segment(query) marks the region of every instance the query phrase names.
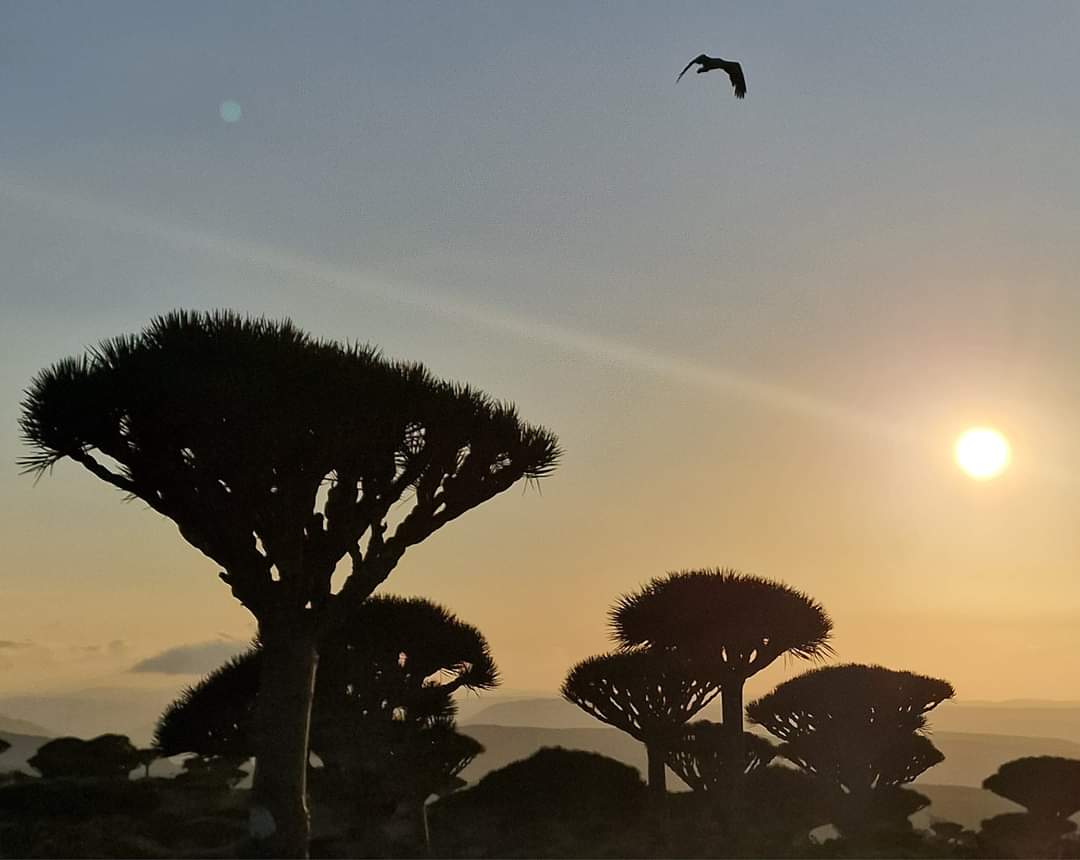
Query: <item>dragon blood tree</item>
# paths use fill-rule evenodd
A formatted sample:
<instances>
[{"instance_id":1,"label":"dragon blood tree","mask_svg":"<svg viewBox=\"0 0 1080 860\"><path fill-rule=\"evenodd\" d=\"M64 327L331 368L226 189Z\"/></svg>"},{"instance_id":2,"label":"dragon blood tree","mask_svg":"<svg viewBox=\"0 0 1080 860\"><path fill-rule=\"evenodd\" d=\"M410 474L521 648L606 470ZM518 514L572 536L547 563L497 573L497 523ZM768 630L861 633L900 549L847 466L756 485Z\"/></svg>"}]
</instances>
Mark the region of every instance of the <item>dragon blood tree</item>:
<instances>
[{"instance_id":1,"label":"dragon blood tree","mask_svg":"<svg viewBox=\"0 0 1080 860\"><path fill-rule=\"evenodd\" d=\"M732 751L729 759L733 779L738 776L743 755L743 691L746 680L786 653L802 659L820 659L832 654L829 640L833 624L822 606L806 594L784 584L728 569L707 569L676 572L652 580L639 591L623 596L609 614L613 635L623 646L675 652L691 666L696 676L721 685L724 728Z\"/></svg>"},{"instance_id":2,"label":"dragon blood tree","mask_svg":"<svg viewBox=\"0 0 1080 860\"><path fill-rule=\"evenodd\" d=\"M921 732L927 724L926 713L955 694L951 685L943 680L877 666L851 664L819 668L791 679L748 706L747 713L752 722L762 726L782 741L779 753L819 781L831 796L837 818L833 823L848 833L864 829L859 824L876 819L904 820L919 807L914 794L897 791L944 757Z\"/></svg>"},{"instance_id":3,"label":"dragon blood tree","mask_svg":"<svg viewBox=\"0 0 1080 860\"><path fill-rule=\"evenodd\" d=\"M36 374L22 403L21 430L32 451L21 462L27 471L42 474L66 458L175 523L182 537L223 569L219 576L257 620L263 655L256 706L253 835L262 837L266 854L306 857L309 828L306 792L309 723L320 641L385 580L410 546L420 543L444 525L524 479L539 479L553 472L560 453L554 434L523 422L512 407L468 387L436 379L421 365L386 360L372 347L314 339L290 322L243 317L235 313L176 311L153 320L141 333L107 340L80 357L65 359ZM339 563L347 560L352 569L336 593L331 581Z\"/></svg>"},{"instance_id":4,"label":"dragon blood tree","mask_svg":"<svg viewBox=\"0 0 1080 860\"><path fill-rule=\"evenodd\" d=\"M648 786L654 796L663 796L666 791L665 763L670 749L680 740L685 723L719 694L719 685L696 677L687 671L685 663L675 655L638 649L595 656L578 663L569 672L561 688L562 696L596 718L629 734L646 746L648 762Z\"/></svg>"}]
</instances>

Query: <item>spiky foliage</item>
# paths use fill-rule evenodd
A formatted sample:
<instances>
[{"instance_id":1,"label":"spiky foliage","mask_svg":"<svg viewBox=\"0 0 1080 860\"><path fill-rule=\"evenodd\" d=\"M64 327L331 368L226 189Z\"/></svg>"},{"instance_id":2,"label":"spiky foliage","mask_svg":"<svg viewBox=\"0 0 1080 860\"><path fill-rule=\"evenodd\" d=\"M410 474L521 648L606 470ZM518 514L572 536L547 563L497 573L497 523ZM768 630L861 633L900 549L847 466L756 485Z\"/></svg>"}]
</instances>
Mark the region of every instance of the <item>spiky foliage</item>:
<instances>
[{"instance_id":1,"label":"spiky foliage","mask_svg":"<svg viewBox=\"0 0 1080 860\"><path fill-rule=\"evenodd\" d=\"M166 708L156 724L153 745L162 757L194 752L204 756L232 756L243 760L254 755L253 719L261 669L261 655L256 647L232 658L203 678L198 684L186 688L177 699Z\"/></svg>"},{"instance_id":2,"label":"spiky foliage","mask_svg":"<svg viewBox=\"0 0 1080 860\"><path fill-rule=\"evenodd\" d=\"M422 599L376 594L351 611L347 623L329 633L322 644L312 718L312 748L320 757L332 758L334 748L371 735L379 724L410 723L420 727L454 716L452 693L458 689L490 689L498 683L498 673L486 640L477 628L463 621L441 605ZM192 752L210 756L247 756L253 754L252 723L263 657L257 642L252 649L227 661L169 706L158 721L154 746L164 755Z\"/></svg>"},{"instance_id":3,"label":"spiky foliage","mask_svg":"<svg viewBox=\"0 0 1080 860\"><path fill-rule=\"evenodd\" d=\"M717 684L695 678L681 659L669 654L640 649L599 655L584 660L571 669L561 688L562 696L599 720L626 732L639 741L649 743L660 740L668 744L676 742L685 723L716 697L719 691Z\"/></svg>"},{"instance_id":4,"label":"spiky foliage","mask_svg":"<svg viewBox=\"0 0 1080 860\"><path fill-rule=\"evenodd\" d=\"M983 788L993 792L1026 808L1031 814L1044 818L1068 819L1080 810L1080 760L1049 756L1038 756L1021 758L1004 763L997 771L983 781Z\"/></svg>"},{"instance_id":5,"label":"spiky foliage","mask_svg":"<svg viewBox=\"0 0 1080 860\"><path fill-rule=\"evenodd\" d=\"M926 726L926 713L954 694L949 682L920 675L873 666L851 664L819 668L789 680L747 707L748 718L783 741L779 752L806 771L849 793L862 793L879 787L898 786L907 783L944 758L920 732Z\"/></svg>"},{"instance_id":6,"label":"spiky foliage","mask_svg":"<svg viewBox=\"0 0 1080 860\"><path fill-rule=\"evenodd\" d=\"M687 725L679 741L668 753L667 764L694 791L716 791L723 787L732 768L729 758L733 753L730 737L722 725L706 720L698 720ZM743 753L742 774L748 774L767 766L777 755L777 748L766 738L748 732L744 734L742 748Z\"/></svg>"},{"instance_id":7,"label":"spiky foliage","mask_svg":"<svg viewBox=\"0 0 1080 860\"><path fill-rule=\"evenodd\" d=\"M514 408L471 388L437 380L422 365L387 361L374 348L314 339L290 322L244 317L234 313L176 311L155 319L139 334L106 340L81 357L63 360L35 376L22 403L21 430L32 451L21 462L26 470L40 474L66 457L176 522L185 539L224 568L222 576L238 599L260 617L273 610L309 611L321 617L331 601L331 576L338 561L350 554L354 571L340 590L346 604L356 604L386 578L407 548L522 478L535 479L551 474L561 454L553 434L520 421ZM386 521L391 507L407 499L412 503L389 536ZM330 490L319 510L319 489L328 483Z\"/></svg>"},{"instance_id":8,"label":"spiky foliage","mask_svg":"<svg viewBox=\"0 0 1080 860\"><path fill-rule=\"evenodd\" d=\"M833 624L822 606L809 596L782 583L728 569L721 568L675 572L653 580L636 592L623 596L609 614L614 637L625 647L647 646L653 648L674 649L698 663L716 667L745 678L757 673L785 652L807 660L825 657L833 653L828 642Z\"/></svg>"},{"instance_id":9,"label":"spiky foliage","mask_svg":"<svg viewBox=\"0 0 1080 860\"><path fill-rule=\"evenodd\" d=\"M140 764L139 753L126 736L114 734L105 734L90 740L68 737L54 739L43 744L27 762L46 778L90 778L127 780L131 771Z\"/></svg>"}]
</instances>

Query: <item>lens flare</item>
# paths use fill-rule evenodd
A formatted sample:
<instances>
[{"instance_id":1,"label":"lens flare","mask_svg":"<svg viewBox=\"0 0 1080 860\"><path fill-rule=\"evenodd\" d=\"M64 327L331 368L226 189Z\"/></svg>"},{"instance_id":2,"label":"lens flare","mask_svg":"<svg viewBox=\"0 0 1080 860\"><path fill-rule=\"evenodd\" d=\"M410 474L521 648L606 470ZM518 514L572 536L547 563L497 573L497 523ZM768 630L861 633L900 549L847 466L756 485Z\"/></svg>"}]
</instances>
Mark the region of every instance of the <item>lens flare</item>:
<instances>
[{"instance_id":1,"label":"lens flare","mask_svg":"<svg viewBox=\"0 0 1080 860\"><path fill-rule=\"evenodd\" d=\"M241 106L237 102L230 100L222 101L219 107L219 113L222 119L227 123L234 123L239 121L242 116L242 111Z\"/></svg>"}]
</instances>

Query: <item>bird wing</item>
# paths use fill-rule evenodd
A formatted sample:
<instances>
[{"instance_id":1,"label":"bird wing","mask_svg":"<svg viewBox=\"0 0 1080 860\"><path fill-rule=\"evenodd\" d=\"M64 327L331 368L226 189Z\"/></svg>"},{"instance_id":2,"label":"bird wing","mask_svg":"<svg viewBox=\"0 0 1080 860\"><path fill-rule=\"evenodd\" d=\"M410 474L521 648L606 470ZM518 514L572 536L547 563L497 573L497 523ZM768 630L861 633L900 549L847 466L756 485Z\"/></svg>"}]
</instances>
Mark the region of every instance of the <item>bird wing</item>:
<instances>
[{"instance_id":1,"label":"bird wing","mask_svg":"<svg viewBox=\"0 0 1080 860\"><path fill-rule=\"evenodd\" d=\"M741 99L746 95L747 89L745 78L740 64L736 62L730 62L723 66L724 70L728 75L731 81L734 91L735 96Z\"/></svg>"},{"instance_id":2,"label":"bird wing","mask_svg":"<svg viewBox=\"0 0 1080 860\"><path fill-rule=\"evenodd\" d=\"M690 61L677 77L676 81L677 83L688 70L696 63L701 63L707 60L707 56L703 54L696 57Z\"/></svg>"}]
</instances>

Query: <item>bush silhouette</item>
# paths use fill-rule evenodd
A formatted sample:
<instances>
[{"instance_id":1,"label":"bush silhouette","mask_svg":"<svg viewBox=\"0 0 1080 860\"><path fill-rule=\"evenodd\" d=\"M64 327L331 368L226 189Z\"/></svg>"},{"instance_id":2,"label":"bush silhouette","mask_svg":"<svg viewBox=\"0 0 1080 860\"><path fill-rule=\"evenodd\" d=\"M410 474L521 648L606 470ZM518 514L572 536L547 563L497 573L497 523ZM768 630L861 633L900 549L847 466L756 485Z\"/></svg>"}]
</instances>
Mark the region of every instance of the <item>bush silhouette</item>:
<instances>
[{"instance_id":1,"label":"bush silhouette","mask_svg":"<svg viewBox=\"0 0 1080 860\"><path fill-rule=\"evenodd\" d=\"M601 850L616 845L614 857L620 854L621 839L632 833L644 808L645 788L636 769L595 753L551 747L485 775L478 784L432 804L433 848L440 856L518 857L541 856L597 856Z\"/></svg>"},{"instance_id":2,"label":"bush silhouette","mask_svg":"<svg viewBox=\"0 0 1080 860\"><path fill-rule=\"evenodd\" d=\"M315 340L287 321L245 318L231 312L200 313L178 311L156 319L139 334L105 341L82 357L65 359L36 374L22 404L21 429L32 451L21 461L26 470L41 474L66 457L175 522L186 540L222 567L221 578L258 621L263 654L254 736L258 760L254 783L255 799L276 821L269 851L286 856L306 856L309 827L306 800L309 719L319 640L388 577L406 550L454 519L524 479L541 479L555 468L560 452L553 434L521 422L514 409L468 387L439 381L420 365L387 361L374 348ZM336 595L330 585L335 569L348 555L352 571Z\"/></svg>"},{"instance_id":3,"label":"bush silhouette","mask_svg":"<svg viewBox=\"0 0 1080 860\"><path fill-rule=\"evenodd\" d=\"M131 771L140 765L140 754L124 735L106 734L88 741L72 737L59 738L44 743L28 761L44 778L87 778L127 780Z\"/></svg>"}]
</instances>

